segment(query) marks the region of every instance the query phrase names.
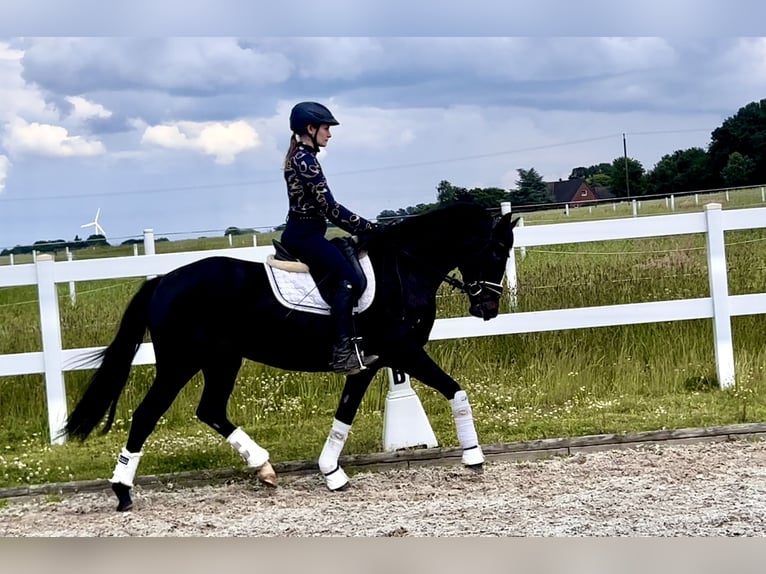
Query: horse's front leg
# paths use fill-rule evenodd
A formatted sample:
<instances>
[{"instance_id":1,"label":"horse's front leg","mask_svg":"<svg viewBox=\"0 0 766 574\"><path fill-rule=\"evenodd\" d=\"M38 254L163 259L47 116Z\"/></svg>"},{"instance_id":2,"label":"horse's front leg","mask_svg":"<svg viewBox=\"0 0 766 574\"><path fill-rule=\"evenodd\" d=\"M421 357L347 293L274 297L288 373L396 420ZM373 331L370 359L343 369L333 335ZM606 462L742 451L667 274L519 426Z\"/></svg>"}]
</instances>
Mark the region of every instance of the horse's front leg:
<instances>
[{"instance_id":1,"label":"horse's front leg","mask_svg":"<svg viewBox=\"0 0 766 574\"><path fill-rule=\"evenodd\" d=\"M354 375L347 376L340 400L335 415L330 432L326 440L318 461L318 466L324 477L328 489L332 491L338 491L346 488L349 481L348 477L339 464L339 458L345 444L353 421L366 391L378 370L374 368L369 368Z\"/></svg>"},{"instance_id":2,"label":"horse's front leg","mask_svg":"<svg viewBox=\"0 0 766 574\"><path fill-rule=\"evenodd\" d=\"M478 471L482 469L485 459L478 438L473 419L471 406L465 391L461 389L460 385L439 367L423 349L419 348L409 350L397 357L396 367L438 391L450 401L453 418L459 443L462 450L462 462L468 468Z\"/></svg>"}]
</instances>

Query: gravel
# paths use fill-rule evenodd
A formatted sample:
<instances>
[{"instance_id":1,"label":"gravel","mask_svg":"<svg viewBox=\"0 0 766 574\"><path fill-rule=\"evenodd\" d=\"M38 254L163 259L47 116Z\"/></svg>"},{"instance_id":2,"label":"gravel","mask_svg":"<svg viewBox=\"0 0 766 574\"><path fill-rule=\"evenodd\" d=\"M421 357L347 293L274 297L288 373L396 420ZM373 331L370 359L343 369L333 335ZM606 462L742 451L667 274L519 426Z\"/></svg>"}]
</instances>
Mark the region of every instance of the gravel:
<instances>
[{"instance_id":1,"label":"gravel","mask_svg":"<svg viewBox=\"0 0 766 574\"><path fill-rule=\"evenodd\" d=\"M489 461L481 475L451 464L359 473L353 476L350 489L340 493L327 492L320 476L283 477L279 488L271 489L243 480L224 485L156 490L134 488L134 509L126 513L115 512L116 500L110 492L75 494L10 502L0 509L0 536L7 537L165 537L344 537L587 536L763 536L766 532L766 442L732 441L619 449L534 461Z\"/></svg>"}]
</instances>

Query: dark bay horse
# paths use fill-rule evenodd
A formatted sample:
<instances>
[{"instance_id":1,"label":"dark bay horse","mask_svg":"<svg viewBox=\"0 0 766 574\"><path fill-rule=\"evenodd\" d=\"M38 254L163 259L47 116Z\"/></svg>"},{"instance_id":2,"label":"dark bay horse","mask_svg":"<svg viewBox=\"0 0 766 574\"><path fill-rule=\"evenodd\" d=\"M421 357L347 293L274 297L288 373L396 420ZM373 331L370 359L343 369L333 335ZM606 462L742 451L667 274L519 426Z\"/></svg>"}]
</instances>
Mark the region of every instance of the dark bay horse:
<instances>
[{"instance_id":1,"label":"dark bay horse","mask_svg":"<svg viewBox=\"0 0 766 574\"><path fill-rule=\"evenodd\" d=\"M145 282L128 305L114 340L100 353L100 365L68 419L64 434L83 441L106 416L103 432L108 432L114 419L118 400L127 382L133 358L148 328L155 352L157 376L134 413L127 443L120 453L111 482L119 501L118 510L128 510L132 505L130 493L145 441L187 382L201 370L204 376L204 387L196 415L224 437L266 484L276 485L276 476L269 462L269 453L226 417L227 407L243 358L286 370L312 372L330 371L332 334L329 316L291 310L280 304L272 292L263 264L213 255ZM368 239L366 249L374 272L376 288L371 306L356 316L357 332L364 337L364 350L379 357L369 368L346 379L329 435L317 463L330 491L345 488L348 478L337 462L366 389L379 369L387 367L406 373L440 392L450 401L465 466L480 467L484 461L467 396L460 385L435 364L424 349L436 317L436 292L444 280L468 294L470 315L488 320L497 317L505 267L513 241L513 222L509 213L496 220L485 208L470 203L445 206L387 227ZM447 275L456 268L463 280Z\"/></svg>"}]
</instances>

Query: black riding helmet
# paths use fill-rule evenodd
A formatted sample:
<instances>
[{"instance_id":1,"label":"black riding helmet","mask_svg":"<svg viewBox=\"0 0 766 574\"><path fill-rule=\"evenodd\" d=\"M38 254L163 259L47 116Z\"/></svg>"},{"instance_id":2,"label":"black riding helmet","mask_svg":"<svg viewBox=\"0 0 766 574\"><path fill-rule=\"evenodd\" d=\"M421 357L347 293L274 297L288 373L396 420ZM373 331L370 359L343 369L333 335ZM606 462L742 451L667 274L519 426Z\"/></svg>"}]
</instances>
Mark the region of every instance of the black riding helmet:
<instances>
[{"instance_id":1,"label":"black riding helmet","mask_svg":"<svg viewBox=\"0 0 766 574\"><path fill-rule=\"evenodd\" d=\"M308 126L312 125L317 126L324 124L331 126L340 125L326 106L315 102L300 102L292 108L290 116L290 127L291 131L300 136L308 133ZM315 134L312 138L315 148L318 148Z\"/></svg>"}]
</instances>

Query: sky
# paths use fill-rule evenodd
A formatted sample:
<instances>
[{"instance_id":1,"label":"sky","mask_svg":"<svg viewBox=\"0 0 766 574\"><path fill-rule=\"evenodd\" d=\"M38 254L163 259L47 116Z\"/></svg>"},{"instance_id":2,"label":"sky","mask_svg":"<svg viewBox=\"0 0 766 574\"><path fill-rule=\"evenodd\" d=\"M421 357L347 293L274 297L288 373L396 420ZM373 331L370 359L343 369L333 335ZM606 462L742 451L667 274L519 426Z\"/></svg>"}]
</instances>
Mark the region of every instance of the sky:
<instances>
[{"instance_id":1,"label":"sky","mask_svg":"<svg viewBox=\"0 0 766 574\"><path fill-rule=\"evenodd\" d=\"M711 132L746 104L766 97L766 38L752 35L697 33L641 27L612 35L608 23L585 36L549 35L545 21L538 18L527 33L515 27L508 37L495 32L458 34L447 14L449 26L399 33L396 24L379 30L375 18L351 31L344 23L305 34L305 27L243 30L231 16L222 26L204 29L206 2L197 1L198 12L181 29L174 24L144 28L141 34L102 26L80 31L79 22L56 26L54 13L41 20L21 11L14 15L19 26L0 25L0 248L46 240L86 237L93 228L81 229L100 211L99 221L112 245L141 235L145 228L169 239L221 235L229 225L266 231L284 222L288 201L280 167L289 141L288 115L296 101L313 100L326 104L340 122L319 158L337 201L370 219L382 211L436 201L436 186L444 179L457 186L514 188L519 169L535 169L547 181L567 178L572 169L622 158L624 133L628 154L649 170L666 154L691 147L707 147Z\"/></svg>"}]
</instances>

